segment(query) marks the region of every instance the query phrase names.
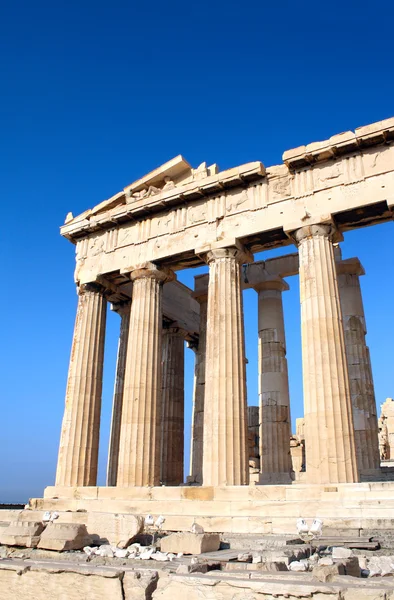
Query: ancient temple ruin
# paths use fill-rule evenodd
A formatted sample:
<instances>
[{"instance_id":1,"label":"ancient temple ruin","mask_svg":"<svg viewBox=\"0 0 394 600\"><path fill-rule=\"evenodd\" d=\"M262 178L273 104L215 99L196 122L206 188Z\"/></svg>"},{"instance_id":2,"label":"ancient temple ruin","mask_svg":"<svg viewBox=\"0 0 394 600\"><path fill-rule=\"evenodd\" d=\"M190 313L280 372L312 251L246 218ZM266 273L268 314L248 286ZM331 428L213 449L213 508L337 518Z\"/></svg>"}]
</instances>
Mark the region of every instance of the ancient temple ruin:
<instances>
[{"instance_id":1,"label":"ancient temple ruin","mask_svg":"<svg viewBox=\"0 0 394 600\"><path fill-rule=\"evenodd\" d=\"M206 531L293 531L296 516L316 516L323 511L327 525L341 522L343 527L366 527L367 519L388 519L393 507L379 502L382 493L394 490L394 483L382 487L375 397L359 278L365 273L358 257L342 260L340 245L346 231L392 220L394 207L394 118L284 152L282 164L267 168L258 161L220 172L217 165L193 167L180 155L75 218L70 212L60 233L76 246L76 279L78 302L55 486L46 488L44 498L30 501L32 508L164 514L168 530L188 529L193 515L201 517ZM297 273L300 284L305 431L291 442L291 423L282 296ZM106 487L96 486L106 315L108 303L120 316L120 334ZM258 305L259 363L259 411L250 427L259 427L259 458L250 477L242 291L248 287L256 290ZM184 485L184 340L195 354L195 384L189 485ZM210 274L197 276L193 291L177 281L177 270L208 264ZM294 243L299 252L254 263L254 253ZM292 460L306 473L301 482L293 475Z\"/></svg>"}]
</instances>

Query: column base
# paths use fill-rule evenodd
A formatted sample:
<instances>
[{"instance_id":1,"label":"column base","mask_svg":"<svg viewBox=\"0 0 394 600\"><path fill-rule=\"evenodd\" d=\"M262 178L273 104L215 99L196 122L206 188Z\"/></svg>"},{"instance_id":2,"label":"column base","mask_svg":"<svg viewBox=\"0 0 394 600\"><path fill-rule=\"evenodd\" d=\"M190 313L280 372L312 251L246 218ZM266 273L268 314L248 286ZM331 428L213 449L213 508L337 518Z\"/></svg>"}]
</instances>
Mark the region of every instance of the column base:
<instances>
[{"instance_id":1,"label":"column base","mask_svg":"<svg viewBox=\"0 0 394 600\"><path fill-rule=\"evenodd\" d=\"M288 484L286 485L292 484L292 478L290 473L259 473L258 485L281 485Z\"/></svg>"},{"instance_id":2,"label":"column base","mask_svg":"<svg viewBox=\"0 0 394 600\"><path fill-rule=\"evenodd\" d=\"M368 482L366 481L372 482L387 481L387 469L378 468L380 469L368 469L360 470L359 474L361 482Z\"/></svg>"},{"instance_id":3,"label":"column base","mask_svg":"<svg viewBox=\"0 0 394 600\"><path fill-rule=\"evenodd\" d=\"M42 511L59 511L59 522L85 522L97 528L101 520L112 519L114 514L165 516L163 529L167 531L189 531L194 521L203 527L206 532L280 534L297 535L296 522L300 515L309 521L317 517L323 519L323 535L363 535L362 530L392 530L394 509L394 481L331 485L307 484L218 487L195 487L191 486L122 488L95 487L79 488L52 487L46 488L44 498L30 500L30 510L23 511L26 520L42 520ZM101 533L88 528L89 533ZM5 513L1 520L7 520Z\"/></svg>"}]
</instances>

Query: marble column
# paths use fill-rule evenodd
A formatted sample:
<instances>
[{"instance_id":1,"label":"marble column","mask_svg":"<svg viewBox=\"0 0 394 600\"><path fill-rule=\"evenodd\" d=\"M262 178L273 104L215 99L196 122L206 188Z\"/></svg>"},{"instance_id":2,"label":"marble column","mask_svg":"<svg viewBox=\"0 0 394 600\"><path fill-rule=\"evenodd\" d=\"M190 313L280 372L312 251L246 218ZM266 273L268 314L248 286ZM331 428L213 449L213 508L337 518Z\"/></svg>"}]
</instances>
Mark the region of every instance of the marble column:
<instances>
[{"instance_id":1,"label":"marble column","mask_svg":"<svg viewBox=\"0 0 394 600\"><path fill-rule=\"evenodd\" d=\"M258 293L259 378L260 434L260 483L267 483L278 484L291 482L291 461L290 448L291 426L288 374L282 296L282 292L289 289L287 284L280 276L262 282L255 288Z\"/></svg>"},{"instance_id":2,"label":"marble column","mask_svg":"<svg viewBox=\"0 0 394 600\"><path fill-rule=\"evenodd\" d=\"M184 361L185 331L178 327L169 325L163 329L162 362L162 428L161 451L161 483L170 486L180 485L184 480Z\"/></svg>"},{"instance_id":3,"label":"marble column","mask_svg":"<svg viewBox=\"0 0 394 600\"><path fill-rule=\"evenodd\" d=\"M377 412L369 350L366 343L366 324L360 285L359 276L364 274L364 270L357 258L337 262L337 269L339 292L342 311L348 368L350 389L352 403L357 461L360 472L379 470L380 465L379 452Z\"/></svg>"},{"instance_id":4,"label":"marble column","mask_svg":"<svg viewBox=\"0 0 394 600\"><path fill-rule=\"evenodd\" d=\"M342 318L332 240L332 225L310 225L297 230L294 235L299 247L302 345L306 456L306 475L308 483L349 483L358 481L358 473L355 450L353 420L346 355Z\"/></svg>"},{"instance_id":5,"label":"marble column","mask_svg":"<svg viewBox=\"0 0 394 600\"><path fill-rule=\"evenodd\" d=\"M206 351L206 363L204 415L203 464L203 486L245 485L249 482L247 431L246 374L243 311L240 268L243 262L250 261L250 257L237 247L210 250L206 258L209 268Z\"/></svg>"},{"instance_id":6,"label":"marble column","mask_svg":"<svg viewBox=\"0 0 394 600\"><path fill-rule=\"evenodd\" d=\"M173 277L168 269L162 269L152 263L147 263L131 272L130 276L133 282L133 291L126 361L118 463L117 486L123 487L136 486L150 486L159 485L160 477L162 378L161 360L162 356L162 284Z\"/></svg>"},{"instance_id":7,"label":"marble column","mask_svg":"<svg viewBox=\"0 0 394 600\"><path fill-rule=\"evenodd\" d=\"M69 367L64 415L63 419L56 477L56 486L96 486L97 475L102 385L106 316L106 301L101 287L95 284L80 285L76 319Z\"/></svg>"},{"instance_id":8,"label":"marble column","mask_svg":"<svg viewBox=\"0 0 394 600\"><path fill-rule=\"evenodd\" d=\"M116 486L117 476L120 434L123 397L125 370L130 318L131 301L116 305L112 309L119 314L121 319L116 369L116 375L113 399L109 449L107 471L107 486Z\"/></svg>"},{"instance_id":9,"label":"marble column","mask_svg":"<svg viewBox=\"0 0 394 600\"><path fill-rule=\"evenodd\" d=\"M206 358L206 338L207 316L207 304L208 296L206 290L198 290L197 277L193 297L199 302L200 308L200 324L198 345L195 350L195 370L192 421L191 441L190 472L189 481L202 484L203 476L203 443L204 421L205 372Z\"/></svg>"}]
</instances>

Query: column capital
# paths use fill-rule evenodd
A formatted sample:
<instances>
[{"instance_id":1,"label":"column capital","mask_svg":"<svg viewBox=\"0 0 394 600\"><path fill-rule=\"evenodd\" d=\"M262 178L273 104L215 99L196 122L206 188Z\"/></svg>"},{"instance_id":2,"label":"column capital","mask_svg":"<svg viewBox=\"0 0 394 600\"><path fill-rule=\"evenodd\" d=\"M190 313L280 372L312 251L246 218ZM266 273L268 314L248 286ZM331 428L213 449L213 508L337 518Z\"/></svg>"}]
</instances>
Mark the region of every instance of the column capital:
<instances>
[{"instance_id":1,"label":"column capital","mask_svg":"<svg viewBox=\"0 0 394 600\"><path fill-rule=\"evenodd\" d=\"M198 340L195 338L191 340L187 340L186 345L187 343L187 348L192 350L192 351L196 353L198 351L199 345L199 340Z\"/></svg>"},{"instance_id":2,"label":"column capital","mask_svg":"<svg viewBox=\"0 0 394 600\"><path fill-rule=\"evenodd\" d=\"M293 232L293 237L297 244L299 244L306 239L313 237L325 237L333 240L334 235L336 231L335 227L331 224L316 224L314 225L310 225L300 228Z\"/></svg>"},{"instance_id":3,"label":"column capital","mask_svg":"<svg viewBox=\"0 0 394 600\"><path fill-rule=\"evenodd\" d=\"M200 304L206 303L208 299L208 295L209 273L198 275L194 277L194 289L192 293L192 297Z\"/></svg>"},{"instance_id":4,"label":"column capital","mask_svg":"<svg viewBox=\"0 0 394 600\"><path fill-rule=\"evenodd\" d=\"M192 292L191 296L200 304L207 302L208 298L208 289L204 290L200 290Z\"/></svg>"},{"instance_id":5,"label":"column capital","mask_svg":"<svg viewBox=\"0 0 394 600\"><path fill-rule=\"evenodd\" d=\"M289 286L285 280L278 276L276 277L272 277L260 282L252 287L256 292L272 290L281 292L290 290Z\"/></svg>"},{"instance_id":6,"label":"column capital","mask_svg":"<svg viewBox=\"0 0 394 600\"><path fill-rule=\"evenodd\" d=\"M164 284L165 283L176 279L176 275L172 270L165 267L161 267L151 262L144 262L132 268L129 268L121 271L121 273L128 273L132 281L134 281L142 278L146 278L155 279Z\"/></svg>"},{"instance_id":7,"label":"column capital","mask_svg":"<svg viewBox=\"0 0 394 600\"><path fill-rule=\"evenodd\" d=\"M106 291L104 287L100 284L96 282L90 282L92 283L87 283L81 284L77 286L77 294L80 296L84 294L91 293L96 293L100 294L104 296Z\"/></svg>"},{"instance_id":8,"label":"column capital","mask_svg":"<svg viewBox=\"0 0 394 600\"><path fill-rule=\"evenodd\" d=\"M189 334L190 333L183 328L176 322L172 322L174 323L163 323L162 331L163 335L165 334L169 334L176 335L183 338L184 340Z\"/></svg>"},{"instance_id":9,"label":"column capital","mask_svg":"<svg viewBox=\"0 0 394 600\"><path fill-rule=\"evenodd\" d=\"M218 260L226 258L235 258L239 264L255 262L252 253L247 250L237 239L233 238L230 240L219 240L211 244L206 245L200 248L196 248L195 253L198 255L208 264L215 260Z\"/></svg>"},{"instance_id":10,"label":"column capital","mask_svg":"<svg viewBox=\"0 0 394 600\"><path fill-rule=\"evenodd\" d=\"M360 276L365 275L365 271L361 263L358 258L352 258L343 260L336 262L337 275L355 275Z\"/></svg>"},{"instance_id":11,"label":"column capital","mask_svg":"<svg viewBox=\"0 0 394 600\"><path fill-rule=\"evenodd\" d=\"M330 239L331 242L336 243L343 241L343 235L338 229L333 221L328 221L324 223L307 225L295 230L289 235L294 241L297 246L306 239L310 239L316 237L324 237Z\"/></svg>"},{"instance_id":12,"label":"column capital","mask_svg":"<svg viewBox=\"0 0 394 600\"><path fill-rule=\"evenodd\" d=\"M122 317L130 313L131 303L131 298L129 301L118 303L111 303L110 307L111 311L115 312L120 316Z\"/></svg>"},{"instance_id":13,"label":"column capital","mask_svg":"<svg viewBox=\"0 0 394 600\"><path fill-rule=\"evenodd\" d=\"M205 255L204 259L208 265L212 262L218 260L229 258L233 258L240 264L249 263L254 261L253 257L251 253L243 247L241 245L237 246L232 246L220 248L211 248Z\"/></svg>"}]
</instances>

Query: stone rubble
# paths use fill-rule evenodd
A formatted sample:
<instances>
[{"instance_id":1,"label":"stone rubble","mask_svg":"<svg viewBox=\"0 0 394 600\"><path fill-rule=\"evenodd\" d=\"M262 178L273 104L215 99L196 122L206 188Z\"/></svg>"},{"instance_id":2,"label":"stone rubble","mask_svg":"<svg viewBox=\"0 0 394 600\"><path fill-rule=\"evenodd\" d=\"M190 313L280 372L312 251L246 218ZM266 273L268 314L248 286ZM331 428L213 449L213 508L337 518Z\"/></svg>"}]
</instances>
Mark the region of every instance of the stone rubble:
<instances>
[{"instance_id":1,"label":"stone rubble","mask_svg":"<svg viewBox=\"0 0 394 600\"><path fill-rule=\"evenodd\" d=\"M372 577L394 575L394 556L372 556L367 562L367 568L369 572L369 577Z\"/></svg>"},{"instance_id":2,"label":"stone rubble","mask_svg":"<svg viewBox=\"0 0 394 600\"><path fill-rule=\"evenodd\" d=\"M307 559L303 559L299 561L294 561L290 563L289 567L288 567L290 571L300 572L304 572L309 570L309 567Z\"/></svg>"},{"instance_id":3,"label":"stone rubble","mask_svg":"<svg viewBox=\"0 0 394 600\"><path fill-rule=\"evenodd\" d=\"M333 547L332 550L332 558L334 559L350 558L353 554L352 550L344 547Z\"/></svg>"},{"instance_id":4,"label":"stone rubble","mask_svg":"<svg viewBox=\"0 0 394 600\"><path fill-rule=\"evenodd\" d=\"M41 522L17 521L12 522L6 527L0 529L0 544L12 546L19 546L29 548L34 548L39 544L41 534L44 529L44 525Z\"/></svg>"},{"instance_id":5,"label":"stone rubble","mask_svg":"<svg viewBox=\"0 0 394 600\"><path fill-rule=\"evenodd\" d=\"M49 523L42 533L37 547L40 549L54 550L59 552L73 550L79 550L90 544L93 538L88 533L85 525L69 523L61 523L49 522Z\"/></svg>"},{"instance_id":6,"label":"stone rubble","mask_svg":"<svg viewBox=\"0 0 394 600\"><path fill-rule=\"evenodd\" d=\"M161 550L164 552L171 552L177 554L181 552L184 554L198 554L215 551L219 550L220 544L220 535L212 533L200 533L183 532L181 533L174 533L161 539Z\"/></svg>"}]
</instances>

